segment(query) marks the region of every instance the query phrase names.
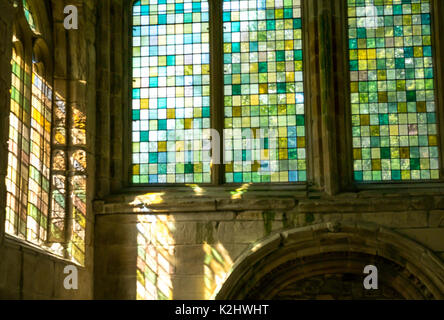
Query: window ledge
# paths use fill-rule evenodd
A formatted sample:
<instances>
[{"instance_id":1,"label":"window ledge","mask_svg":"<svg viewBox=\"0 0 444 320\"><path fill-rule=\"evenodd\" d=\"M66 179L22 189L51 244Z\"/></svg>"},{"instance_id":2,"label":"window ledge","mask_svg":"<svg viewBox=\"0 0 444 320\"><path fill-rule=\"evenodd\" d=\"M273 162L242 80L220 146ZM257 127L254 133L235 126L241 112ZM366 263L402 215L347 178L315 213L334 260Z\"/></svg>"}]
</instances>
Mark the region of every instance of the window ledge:
<instances>
[{"instance_id":1,"label":"window ledge","mask_svg":"<svg viewBox=\"0 0 444 320\"><path fill-rule=\"evenodd\" d=\"M251 188L244 187L216 186L207 187L203 186L177 187L162 188L158 187L142 188L129 188L94 202L94 214L151 214L200 213L254 210L266 211L268 210L305 212L309 207L312 212L321 212L320 207L326 206L325 210L336 210L336 212L342 212L386 210L423 210L444 209L444 184L439 183L421 184L416 183L405 185L368 185L333 195L329 195L321 191L309 191L306 186L251 186Z\"/></svg>"},{"instance_id":2,"label":"window ledge","mask_svg":"<svg viewBox=\"0 0 444 320\"><path fill-rule=\"evenodd\" d=\"M40 247L30 242L14 236L4 233L4 243L6 246L15 247L20 250L26 251L31 253L38 254L46 256L52 260L58 262L67 263L65 264L74 265L81 269L86 268L82 265L81 265L74 261L69 260L65 258L54 253L48 249Z\"/></svg>"},{"instance_id":3,"label":"window ledge","mask_svg":"<svg viewBox=\"0 0 444 320\"><path fill-rule=\"evenodd\" d=\"M416 192L429 192L432 190L439 192L444 192L444 181L440 181L408 182L395 182L391 181L386 183L376 182L371 182L355 183L354 186L355 190L359 191L364 190L382 190L386 191L389 190L393 192L398 192L402 193L407 192L414 190Z\"/></svg>"}]
</instances>

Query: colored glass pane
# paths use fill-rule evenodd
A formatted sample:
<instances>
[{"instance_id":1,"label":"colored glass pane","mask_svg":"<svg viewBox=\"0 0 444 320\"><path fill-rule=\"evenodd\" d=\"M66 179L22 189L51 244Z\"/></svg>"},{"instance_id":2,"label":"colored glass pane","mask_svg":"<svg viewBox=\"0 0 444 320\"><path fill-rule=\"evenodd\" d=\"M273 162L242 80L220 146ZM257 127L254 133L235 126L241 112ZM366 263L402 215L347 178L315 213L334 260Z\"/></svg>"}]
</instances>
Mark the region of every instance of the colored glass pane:
<instances>
[{"instance_id":1,"label":"colored glass pane","mask_svg":"<svg viewBox=\"0 0 444 320\"><path fill-rule=\"evenodd\" d=\"M27 239L31 241L45 241L47 235L48 215L50 180L51 138L52 104L52 91L44 79L34 70L32 74L32 90L31 113L30 140L30 157L29 168L27 222Z\"/></svg>"},{"instance_id":2,"label":"colored glass pane","mask_svg":"<svg viewBox=\"0 0 444 320\"><path fill-rule=\"evenodd\" d=\"M279 182L297 182L306 181L306 146L303 77L302 23L301 0L259 0L255 1L233 0L224 0L223 11L224 88L225 92L224 107L225 182L230 183Z\"/></svg>"},{"instance_id":3,"label":"colored glass pane","mask_svg":"<svg viewBox=\"0 0 444 320\"><path fill-rule=\"evenodd\" d=\"M30 9L28 2L25 0L23 0L23 7L25 16L28 23L30 27L33 31L36 31L36 27L33 15Z\"/></svg>"},{"instance_id":4,"label":"colored glass pane","mask_svg":"<svg viewBox=\"0 0 444 320\"><path fill-rule=\"evenodd\" d=\"M19 234L19 225L24 225L20 221L19 217L23 218L20 214L21 202L24 197L21 188L21 184L22 180L20 174L21 166L21 157L22 133L24 128L22 120L24 98L23 97L23 80L24 74L23 65L23 61L20 55L13 49L12 58L12 76L11 93L9 122L8 161L8 168L6 180L7 195L6 216L6 232L13 234Z\"/></svg>"},{"instance_id":5,"label":"colored glass pane","mask_svg":"<svg viewBox=\"0 0 444 320\"><path fill-rule=\"evenodd\" d=\"M48 213L49 202L51 121L51 102L52 92L45 81L35 70L31 71L30 66L25 63L14 48L12 56L12 75L9 135L8 173L6 178L7 194L6 232L36 243L42 243L47 240ZM27 97L32 97L31 102Z\"/></svg>"},{"instance_id":6,"label":"colored glass pane","mask_svg":"<svg viewBox=\"0 0 444 320\"><path fill-rule=\"evenodd\" d=\"M210 169L210 149L202 143L202 138L210 129L210 96L209 14L207 1L177 0L141 0L134 3L133 10L132 97L132 182L137 184L160 183L207 183L211 182Z\"/></svg>"},{"instance_id":7,"label":"colored glass pane","mask_svg":"<svg viewBox=\"0 0 444 320\"><path fill-rule=\"evenodd\" d=\"M438 140L434 85L434 71L433 67L430 0L348 0L349 47L351 86L351 105L354 167L354 177L356 182L380 181L430 180L439 178Z\"/></svg>"}]
</instances>

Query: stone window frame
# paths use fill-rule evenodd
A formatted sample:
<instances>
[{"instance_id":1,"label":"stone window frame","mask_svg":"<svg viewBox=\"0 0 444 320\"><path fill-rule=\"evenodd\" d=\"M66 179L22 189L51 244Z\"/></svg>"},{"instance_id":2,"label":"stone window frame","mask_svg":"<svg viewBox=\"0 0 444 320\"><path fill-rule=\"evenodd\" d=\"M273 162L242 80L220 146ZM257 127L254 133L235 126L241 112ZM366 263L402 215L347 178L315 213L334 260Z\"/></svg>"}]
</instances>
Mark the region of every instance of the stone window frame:
<instances>
[{"instance_id":1,"label":"stone window frame","mask_svg":"<svg viewBox=\"0 0 444 320\"><path fill-rule=\"evenodd\" d=\"M30 75L28 85L29 89L28 96L31 104L33 94L32 85L32 76L34 68L45 71L43 77L48 85L52 88L52 119L54 119L55 92L54 87L56 82L56 78L54 72L55 66L55 62L51 52L53 52L53 36L48 13L45 4L39 6L32 0L27 0L29 6L33 15L34 21L36 26L36 30L32 30L28 23L24 14L23 4L21 0L15 2L13 10L14 20L12 33L14 37L11 49L13 48L19 52L24 62L24 66L28 66ZM49 188L47 224L47 232L45 241L41 244L37 244L15 234L3 232L4 239L9 242L18 244L18 245L53 257L57 259L69 261L71 263L77 263L71 260L67 252L68 240L70 236L68 233L70 221L68 215L65 215L64 223L65 233L63 241L52 241L51 225L52 221L52 211L51 207L52 199L52 179L53 173L52 162L54 151L54 122L51 122L51 136L50 141L51 151ZM54 243L58 243L63 247L62 252L57 253L50 249L50 245ZM2 226L0 230L4 230L5 218L3 214L0 220Z\"/></svg>"},{"instance_id":2,"label":"stone window frame","mask_svg":"<svg viewBox=\"0 0 444 320\"><path fill-rule=\"evenodd\" d=\"M351 115L350 104L350 74L348 70L349 55L348 42L344 42L344 64L347 69L343 74L347 84L345 88L345 97L347 100L345 111L347 132L346 141L341 142L346 145L343 147L347 152L347 159L342 164L342 171L348 168L348 175L342 175L339 186L339 190L343 189L353 191L379 189L399 189L422 188L431 188L444 187L444 83L444 64L441 58L444 54L444 35L438 31L444 29L444 22L438 18L443 16L444 12L444 2L437 0L430 0L431 14L432 46L434 69L435 97L438 135L439 145L438 143L439 152L440 178L436 180L419 180L368 182L355 182L353 178L353 157ZM344 22L343 31L346 36L345 40L348 41L348 27L347 0L344 0L344 6L340 13L341 17Z\"/></svg>"},{"instance_id":3,"label":"stone window frame","mask_svg":"<svg viewBox=\"0 0 444 320\"><path fill-rule=\"evenodd\" d=\"M437 58L444 55L444 34L433 31L433 45L436 91L437 112L440 147L441 179L433 182L420 182L422 181L356 183L353 178L352 140L350 107L350 76L348 66L348 29L347 0L324 1L320 0L302 0L303 24L304 75L307 152L307 179L306 183L268 184L252 184L248 190L278 193L282 191L291 192L324 192L331 195L343 192L353 192L362 190L387 189L394 191L407 188L426 189L444 187L444 98L438 92L444 92L444 62ZM166 190L170 192L191 190L184 185L166 184L135 185L130 183L131 171L131 153L130 144L123 142L131 140L130 92L131 84L132 8L134 0L122 0L124 18L120 38L112 34L111 37L121 42L123 63L122 109L118 110L124 123L114 120L114 124L122 129L111 135L111 148L115 151L121 150L121 156L116 156L109 160L111 176L110 181L98 184L98 197L103 197L111 193L155 191ZM210 40L212 96L211 95L212 111L214 107L214 100L220 100L221 92L212 93L223 81L217 77L223 74L223 64L214 62L220 61L221 39L216 37L218 44ZM206 189L228 191L238 188L243 184L234 184L216 183L223 182L223 171L214 166L212 176L216 181L208 185L198 184ZM437 0L430 0L432 9L432 30L444 29L444 22L439 20L439 16L444 16L444 3ZM209 0L210 10L210 21L221 21L221 9L218 15L212 8L217 4L222 4L222 0ZM219 130L223 124L220 120L224 115L213 111L212 120L213 127ZM213 33L221 32L223 26L221 22L210 27L210 39L214 37ZM215 25L220 28L217 32Z\"/></svg>"}]
</instances>

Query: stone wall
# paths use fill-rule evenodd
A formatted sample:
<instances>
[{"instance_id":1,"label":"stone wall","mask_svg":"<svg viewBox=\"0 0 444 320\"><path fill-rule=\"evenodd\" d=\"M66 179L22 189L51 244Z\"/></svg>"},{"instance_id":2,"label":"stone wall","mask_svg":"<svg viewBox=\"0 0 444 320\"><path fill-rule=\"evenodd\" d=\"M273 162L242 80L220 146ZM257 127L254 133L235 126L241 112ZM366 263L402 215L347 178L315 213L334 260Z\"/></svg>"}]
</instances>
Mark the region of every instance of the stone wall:
<instances>
[{"instance_id":1,"label":"stone wall","mask_svg":"<svg viewBox=\"0 0 444 320\"><path fill-rule=\"evenodd\" d=\"M238 259L260 243L263 238L279 234L286 230L328 222L335 224L368 222L388 229L419 244L444 260L444 198L441 190L391 191L366 191L329 196L295 191L293 196L285 195L286 192L262 194L256 191L246 191L239 199L234 192L234 199L229 189L214 191L203 189L203 195L190 197L180 193L168 192L153 193L137 196L132 195L111 197L104 202L96 202L96 249L95 290L96 298L125 299L146 298L137 284L152 281L149 270L142 275L141 270L147 271L143 261L152 267L159 253L168 261L168 269L161 272L154 270L158 277L153 281L160 293L165 286L162 281L168 283L170 298L179 299L208 299L215 294L217 286L221 284ZM152 261L143 252L156 252Z\"/></svg>"},{"instance_id":2,"label":"stone wall","mask_svg":"<svg viewBox=\"0 0 444 320\"><path fill-rule=\"evenodd\" d=\"M303 186L223 186L222 175L216 165L213 171L213 185L180 187L133 186L129 183L130 169L130 125L128 117L131 106L127 95L129 81L125 81L131 67L128 55L130 47L129 0L102 1L98 9L99 29L116 16L123 16L123 24L106 32L98 45L103 54L98 67L98 77L103 83L98 93L98 100L103 118L97 125L98 159L95 210L95 299L207 299L214 296L237 261L250 251L259 249L264 238L283 235L282 231L329 222L333 225L347 223L370 223L416 243L435 259L444 259L444 203L442 183L357 186L353 181L349 113L349 73L347 55L346 1L307 0L303 2L304 46L305 50L304 71L306 91L307 140L307 184ZM212 102L215 128L220 130L222 120L216 107L223 105L220 77L212 76ZM212 61L220 61L222 54L220 45L212 44ZM437 87L442 89L443 64L437 59ZM436 57L440 56L443 34L435 33ZM436 18L443 14L443 3L436 1L433 6ZM220 40L222 29L212 26L210 33ZM435 19L435 29L440 30L442 21ZM112 64L117 58L123 63L124 68ZM122 87L116 88L112 84L123 79ZM441 275L443 267L437 267L436 273ZM320 243L317 250L324 250Z\"/></svg>"}]
</instances>

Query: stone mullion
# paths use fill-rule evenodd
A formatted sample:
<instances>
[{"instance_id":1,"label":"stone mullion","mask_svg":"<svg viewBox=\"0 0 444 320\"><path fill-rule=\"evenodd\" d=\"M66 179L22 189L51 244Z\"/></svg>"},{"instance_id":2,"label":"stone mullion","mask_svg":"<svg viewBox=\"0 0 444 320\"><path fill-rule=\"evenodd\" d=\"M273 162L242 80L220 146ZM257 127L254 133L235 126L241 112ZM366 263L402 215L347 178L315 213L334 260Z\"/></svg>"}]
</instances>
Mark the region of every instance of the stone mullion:
<instances>
[{"instance_id":1,"label":"stone mullion","mask_svg":"<svg viewBox=\"0 0 444 320\"><path fill-rule=\"evenodd\" d=\"M210 20L210 81L211 120L212 128L216 130L219 134L220 140L219 159L212 159L220 162L217 164L212 163L211 174L212 183L216 185L224 183L224 166L223 162L224 154L224 142L223 138L224 120L224 81L223 77L224 73L223 58L223 32L222 9L222 0L209 0ZM212 155L214 156L216 150L212 150Z\"/></svg>"},{"instance_id":2,"label":"stone mullion","mask_svg":"<svg viewBox=\"0 0 444 320\"><path fill-rule=\"evenodd\" d=\"M53 21L53 40L58 45L54 47L53 84L53 111L51 157L51 190L50 197L51 209L48 215L48 242L60 242L63 246L64 255L67 251L66 234L66 222L67 210L66 206L69 201L67 190L67 164L68 160L67 153L67 144L66 142L68 129L66 125L67 91L66 79L67 75L67 51L66 32L63 25L63 2L57 1L53 1L54 10ZM63 225L62 234L54 234L52 226L59 221L55 221L53 202L54 200L54 180L57 175L64 177L64 215L61 225ZM59 150L63 153L63 167L59 170L54 170L55 156ZM57 216L57 220L62 218Z\"/></svg>"},{"instance_id":3,"label":"stone mullion","mask_svg":"<svg viewBox=\"0 0 444 320\"><path fill-rule=\"evenodd\" d=\"M123 111L122 106L124 90L128 91L127 82L124 81L124 69L123 50L128 47L123 44L123 23L122 18L125 13L123 6L122 1L113 0L111 14L112 25L110 26L111 32L111 41L113 45L110 58L111 64L110 75L111 97L110 106L111 112L110 116L111 140L111 157L110 171L111 179L111 191L117 191L122 188L123 168L123 142L122 138L123 128Z\"/></svg>"},{"instance_id":4,"label":"stone mullion","mask_svg":"<svg viewBox=\"0 0 444 320\"><path fill-rule=\"evenodd\" d=\"M121 132L119 132L121 141L120 151L122 155L121 158L121 187L128 187L131 181L132 165L132 143L128 143L132 140L131 111L132 101L131 97L132 87L132 19L132 0L122 0L123 5L121 13L122 15L121 19L122 23L120 32L122 49L121 60L123 67L122 77L121 80L123 89L121 95L122 107L122 114L120 119L121 123Z\"/></svg>"},{"instance_id":5,"label":"stone mullion","mask_svg":"<svg viewBox=\"0 0 444 320\"><path fill-rule=\"evenodd\" d=\"M324 191L329 194L334 194L340 191L341 187L349 182L348 146L345 142L350 139L345 114L348 98L345 93L347 88L346 71L346 65L345 32L346 20L342 1L315 0L317 1L305 1L306 7L305 29L304 33L305 37L306 76L307 82L306 89L307 101L307 117L310 124L309 131L310 175L309 182L312 190Z\"/></svg>"},{"instance_id":6,"label":"stone mullion","mask_svg":"<svg viewBox=\"0 0 444 320\"><path fill-rule=\"evenodd\" d=\"M23 51L22 54L23 64L22 93L21 122L22 127L21 132L21 138L19 142L20 157L18 163L20 167L19 171L18 171L20 179L20 202L19 209L18 232L18 236L23 235L24 239L28 239L27 225L28 221L29 188L29 177L31 150L31 130L32 108L32 99L33 91L32 93L33 55L33 36L29 30L22 30ZM23 162L22 163L23 145L25 134L25 126L28 131L26 137L28 141L27 145L29 149L27 156L28 156L27 168L28 170L27 179L25 182L22 176ZM24 117L25 99L28 99L29 107L28 121L26 123ZM24 218L24 233L21 234L21 221L20 216L22 216L22 210Z\"/></svg>"},{"instance_id":7,"label":"stone mullion","mask_svg":"<svg viewBox=\"0 0 444 320\"><path fill-rule=\"evenodd\" d=\"M67 197L65 223L65 258L70 259L72 258L70 250L72 236L73 218L73 207L72 203L73 195L73 191L71 182L72 176L71 156L72 152L72 134L71 130L72 124L72 111L74 95L72 91L73 86L72 83L72 64L74 59L72 51L73 47L72 39L69 34L72 30L66 33L67 47L67 75L66 84L67 88L66 107L66 155L67 159L66 166L67 172L65 184L66 186L65 192Z\"/></svg>"},{"instance_id":8,"label":"stone mullion","mask_svg":"<svg viewBox=\"0 0 444 320\"><path fill-rule=\"evenodd\" d=\"M337 174L335 183L337 187L337 192L352 189L353 179L352 134L350 108L350 77L349 66L348 43L348 26L347 1L334 1L332 5L333 43L332 53L334 72L333 76L334 84L335 110L334 109L336 128L336 141L337 151L334 158L336 164Z\"/></svg>"},{"instance_id":9,"label":"stone mullion","mask_svg":"<svg viewBox=\"0 0 444 320\"><path fill-rule=\"evenodd\" d=\"M97 163L96 170L96 195L99 199L109 194L110 186L109 178L110 176L111 124L110 113L111 115L110 100L110 88L111 52L113 49L111 42L111 18L110 16L111 0L102 0L97 2L97 22L96 31L98 35L96 43L97 75L97 105L97 117L96 126L97 130L96 141L96 159Z\"/></svg>"},{"instance_id":10,"label":"stone mullion","mask_svg":"<svg viewBox=\"0 0 444 320\"><path fill-rule=\"evenodd\" d=\"M69 197L67 221L67 241L69 245L68 257L80 263L84 263L87 238L86 237L86 225L92 221L87 215L88 197L88 165L90 156L93 151L87 135L87 107L91 97L88 93L89 86L94 86L94 80L90 77L95 73L93 69L83 66L82 60L89 65L91 57L88 44L94 41L93 23L87 7L89 3L83 2L76 5L79 11L79 30L68 30L68 73L69 83L68 120L67 125L69 130L68 139L68 156L70 160L68 164L68 192Z\"/></svg>"},{"instance_id":11,"label":"stone mullion","mask_svg":"<svg viewBox=\"0 0 444 320\"><path fill-rule=\"evenodd\" d=\"M304 55L304 81L305 85L304 90L306 99L307 135L307 152L308 156L307 171L307 181L309 189L318 190L322 188L323 184L322 176L323 168L321 158L322 151L321 136L321 128L319 118L320 111L319 94L319 67L318 60L319 42L317 38L317 32L318 28L316 16L317 8L317 1L306 0L303 4L303 33Z\"/></svg>"},{"instance_id":12,"label":"stone mullion","mask_svg":"<svg viewBox=\"0 0 444 320\"><path fill-rule=\"evenodd\" d=\"M444 54L444 33L440 31L444 30L444 23L443 19L444 13L444 3L440 0L434 0L431 2L432 8L432 33L433 37L432 39L435 73L435 94L437 102L436 107L436 111L438 119L438 130L440 137L439 141L440 153L440 164L441 168L440 173L440 179L444 181L444 97L442 93L444 90L444 62L442 58Z\"/></svg>"},{"instance_id":13,"label":"stone mullion","mask_svg":"<svg viewBox=\"0 0 444 320\"><path fill-rule=\"evenodd\" d=\"M338 191L337 177L336 155L337 150L336 145L336 128L335 119L336 121L335 108L334 75L334 61L332 55L332 51L334 46L332 7L334 3L328 0L319 0L318 15L319 47L320 83L320 98L321 118L322 127L321 131L322 143L322 158L324 169L324 191L331 195Z\"/></svg>"}]
</instances>

